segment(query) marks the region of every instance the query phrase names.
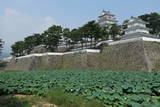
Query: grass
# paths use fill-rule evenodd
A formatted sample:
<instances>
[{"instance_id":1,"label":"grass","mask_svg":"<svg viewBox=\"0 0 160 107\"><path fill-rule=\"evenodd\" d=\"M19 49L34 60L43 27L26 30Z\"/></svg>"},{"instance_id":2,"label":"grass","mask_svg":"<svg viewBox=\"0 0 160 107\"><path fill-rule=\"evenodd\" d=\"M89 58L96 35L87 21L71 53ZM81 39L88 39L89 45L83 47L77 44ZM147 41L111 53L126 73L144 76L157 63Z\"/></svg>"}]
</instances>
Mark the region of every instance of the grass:
<instances>
[{"instance_id":1,"label":"grass","mask_svg":"<svg viewBox=\"0 0 160 107\"><path fill-rule=\"evenodd\" d=\"M31 107L31 106L28 101L22 100L21 98L21 100L12 96L1 96L0 99L0 107Z\"/></svg>"},{"instance_id":2,"label":"grass","mask_svg":"<svg viewBox=\"0 0 160 107\"><path fill-rule=\"evenodd\" d=\"M105 105L101 102L100 101L95 99L93 100L88 100L81 96L72 95L68 93L64 93L66 92L62 89L54 89L50 91L45 95L47 96L45 96L47 101L53 104L59 105L57 106L60 107L105 107Z\"/></svg>"},{"instance_id":3,"label":"grass","mask_svg":"<svg viewBox=\"0 0 160 107\"><path fill-rule=\"evenodd\" d=\"M90 100L83 98L85 97L73 95L69 93L67 93L62 89L53 89L51 90L43 96L42 97L38 96L34 96L30 97L32 96L21 97L17 97L14 95L0 96L0 107L33 107L31 106L36 105L36 107L45 107L40 103L54 104L58 106L59 107L105 107L105 106L101 101L94 99L95 100Z\"/></svg>"}]
</instances>

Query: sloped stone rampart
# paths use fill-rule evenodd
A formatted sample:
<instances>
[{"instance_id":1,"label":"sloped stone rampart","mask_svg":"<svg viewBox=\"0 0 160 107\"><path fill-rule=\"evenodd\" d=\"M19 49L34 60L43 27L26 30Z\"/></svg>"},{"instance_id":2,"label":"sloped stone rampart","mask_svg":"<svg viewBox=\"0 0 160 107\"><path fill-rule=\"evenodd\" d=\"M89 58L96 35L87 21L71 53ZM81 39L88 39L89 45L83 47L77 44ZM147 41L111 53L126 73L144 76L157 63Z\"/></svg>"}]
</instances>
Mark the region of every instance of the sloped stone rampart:
<instances>
[{"instance_id":1,"label":"sloped stone rampart","mask_svg":"<svg viewBox=\"0 0 160 107\"><path fill-rule=\"evenodd\" d=\"M100 62L98 62L94 61L98 59L99 53L97 52L93 52L79 51L81 52L77 52L73 53L73 52L65 54L57 54L53 55L49 54L39 55L32 55L24 57L21 57L16 59L12 59L11 61L6 68L6 70L22 70L26 71L37 70L97 70L98 64L95 64Z\"/></svg>"},{"instance_id":2,"label":"sloped stone rampart","mask_svg":"<svg viewBox=\"0 0 160 107\"><path fill-rule=\"evenodd\" d=\"M100 61L102 71L103 70L115 70L138 71L148 71L148 67L145 55L143 46L143 42L141 41L136 41L138 42L133 42L121 44L113 45L112 46L104 47L102 51Z\"/></svg>"},{"instance_id":3,"label":"sloped stone rampart","mask_svg":"<svg viewBox=\"0 0 160 107\"><path fill-rule=\"evenodd\" d=\"M57 70L114 70L119 71L123 70L128 71L160 71L160 43L156 42L142 41L134 41L132 42L113 45L104 45L101 50L100 52L96 51L92 51L88 52L86 51L74 52L76 53L71 52L66 54L50 54L38 55L20 58L18 59L12 59L11 61L6 68L6 70Z\"/></svg>"}]
</instances>

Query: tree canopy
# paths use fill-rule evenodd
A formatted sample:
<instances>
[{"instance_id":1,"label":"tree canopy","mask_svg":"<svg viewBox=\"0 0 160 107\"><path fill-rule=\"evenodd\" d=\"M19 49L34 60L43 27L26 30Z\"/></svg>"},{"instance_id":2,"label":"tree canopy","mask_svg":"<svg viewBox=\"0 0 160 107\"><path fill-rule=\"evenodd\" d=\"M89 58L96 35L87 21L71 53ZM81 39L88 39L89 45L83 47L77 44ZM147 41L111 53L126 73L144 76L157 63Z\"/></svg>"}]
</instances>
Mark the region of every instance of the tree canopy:
<instances>
[{"instance_id":1,"label":"tree canopy","mask_svg":"<svg viewBox=\"0 0 160 107\"><path fill-rule=\"evenodd\" d=\"M70 30L69 28L64 28L61 26L54 25L50 27L45 31L41 34L34 34L29 36L24 39L24 41L19 41L12 45L12 52L11 54L18 57L18 56L22 56L28 54L30 54L32 50L33 50L35 46L43 45L49 50L53 52L56 52L58 48L58 46L62 45L66 45L82 44L82 50L83 48L85 43L91 42L90 43L90 47L94 46L97 41L102 40L108 40L108 38L110 34L113 35L113 39L115 39L115 37L118 33L119 35L119 29L118 25L113 25L109 28L111 29L106 28L102 28L96 21L89 21L89 22L80 27L79 28Z\"/></svg>"},{"instance_id":2,"label":"tree canopy","mask_svg":"<svg viewBox=\"0 0 160 107\"><path fill-rule=\"evenodd\" d=\"M44 46L45 44L47 48L53 51L55 51L55 48L56 50L58 46L61 38L63 36L62 32L63 34L63 28L60 26L53 25L53 26L48 29L48 30L43 33L44 37Z\"/></svg>"},{"instance_id":3,"label":"tree canopy","mask_svg":"<svg viewBox=\"0 0 160 107\"><path fill-rule=\"evenodd\" d=\"M4 42L3 43L2 39L0 39L0 56L2 51L2 50Z\"/></svg>"},{"instance_id":4,"label":"tree canopy","mask_svg":"<svg viewBox=\"0 0 160 107\"><path fill-rule=\"evenodd\" d=\"M117 36L121 34L121 29L120 31L121 27L115 24L114 24L112 25L111 26L109 32L110 35L112 35L113 40L117 40L118 39Z\"/></svg>"},{"instance_id":5,"label":"tree canopy","mask_svg":"<svg viewBox=\"0 0 160 107\"><path fill-rule=\"evenodd\" d=\"M39 34L33 34L33 35L26 37L24 41L25 46L27 54L31 54L30 53L34 47L39 45L43 44L43 35Z\"/></svg>"},{"instance_id":6,"label":"tree canopy","mask_svg":"<svg viewBox=\"0 0 160 107\"><path fill-rule=\"evenodd\" d=\"M27 52L26 51L27 47L26 49L26 43L23 41L19 41L17 42L11 46L12 50L12 53L11 54L17 57L25 55Z\"/></svg>"},{"instance_id":7,"label":"tree canopy","mask_svg":"<svg viewBox=\"0 0 160 107\"><path fill-rule=\"evenodd\" d=\"M145 21L149 23L147 26L148 28L152 28L151 29L150 33L155 35L160 36L160 14L155 12L153 13L141 15L138 17Z\"/></svg>"},{"instance_id":8,"label":"tree canopy","mask_svg":"<svg viewBox=\"0 0 160 107\"><path fill-rule=\"evenodd\" d=\"M58 46L64 45L68 46L72 45L74 47L75 44L81 44L82 47L81 47L83 50L84 44L89 43L90 43L90 47L94 46L97 41L102 40L108 40L109 35L110 35L114 36L111 38L115 39L115 37L118 33L119 35L119 26L117 25L111 25L110 29L101 27L96 21L89 21L89 22L78 28L74 29L64 28L61 26L54 25L50 27L45 31L41 34L34 34L29 36L24 39L24 41L19 41L12 45L11 48L12 48L12 52L11 54L18 57L18 56L22 56L28 54L30 54L34 47L41 45L45 46L49 51L54 52L58 51Z\"/></svg>"}]
</instances>

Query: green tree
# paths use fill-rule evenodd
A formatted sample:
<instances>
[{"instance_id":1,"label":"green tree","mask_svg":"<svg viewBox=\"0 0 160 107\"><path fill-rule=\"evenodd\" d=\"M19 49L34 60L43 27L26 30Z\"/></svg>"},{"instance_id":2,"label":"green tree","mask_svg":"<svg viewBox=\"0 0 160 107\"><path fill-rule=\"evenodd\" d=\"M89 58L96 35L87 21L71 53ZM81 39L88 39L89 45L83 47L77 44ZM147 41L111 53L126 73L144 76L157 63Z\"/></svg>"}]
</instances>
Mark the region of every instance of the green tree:
<instances>
[{"instance_id":1,"label":"green tree","mask_svg":"<svg viewBox=\"0 0 160 107\"><path fill-rule=\"evenodd\" d=\"M69 28L65 28L64 30L63 28L63 36L62 37L64 41L62 41L66 43L66 46L71 44L70 34L71 32Z\"/></svg>"},{"instance_id":2,"label":"green tree","mask_svg":"<svg viewBox=\"0 0 160 107\"><path fill-rule=\"evenodd\" d=\"M90 47L91 47L99 40L104 40L108 39L109 32L110 31L106 29L108 28L104 28L100 27L100 25L94 21L90 21L81 27L77 29L73 29L70 34L70 36L71 40L75 43L81 43L82 45L82 49L85 42L86 44L87 47L87 43L90 42Z\"/></svg>"},{"instance_id":3,"label":"green tree","mask_svg":"<svg viewBox=\"0 0 160 107\"><path fill-rule=\"evenodd\" d=\"M42 45L44 44L44 35L40 34L33 34L33 35L35 38L35 46Z\"/></svg>"},{"instance_id":4,"label":"green tree","mask_svg":"<svg viewBox=\"0 0 160 107\"><path fill-rule=\"evenodd\" d=\"M83 28L85 27L80 27L77 31L77 36L79 40L80 44L81 42L82 48L83 50L84 46L84 43L87 43L87 40L88 38L86 34L87 33L85 29Z\"/></svg>"},{"instance_id":5,"label":"green tree","mask_svg":"<svg viewBox=\"0 0 160 107\"><path fill-rule=\"evenodd\" d=\"M17 57L22 56L24 56L26 53L26 45L24 41L19 41L17 42L11 46L12 50L12 54L11 52L12 55Z\"/></svg>"},{"instance_id":6,"label":"green tree","mask_svg":"<svg viewBox=\"0 0 160 107\"><path fill-rule=\"evenodd\" d=\"M72 30L71 30L70 35L71 41L72 39L72 44L75 44L81 41L81 33L80 29L74 29Z\"/></svg>"},{"instance_id":7,"label":"green tree","mask_svg":"<svg viewBox=\"0 0 160 107\"><path fill-rule=\"evenodd\" d=\"M109 34L112 36L113 40L117 40L117 36L121 34L120 29L121 29L119 25L115 24L112 24L110 28Z\"/></svg>"},{"instance_id":8,"label":"green tree","mask_svg":"<svg viewBox=\"0 0 160 107\"><path fill-rule=\"evenodd\" d=\"M147 26L148 28L152 28L151 29L150 33L153 34L158 35L156 36L160 36L160 14L155 12L154 13L146 14L140 16L138 17L145 21L149 23Z\"/></svg>"},{"instance_id":9,"label":"green tree","mask_svg":"<svg viewBox=\"0 0 160 107\"><path fill-rule=\"evenodd\" d=\"M103 39L102 38L107 36L107 30L106 32L105 28L100 27L100 25L94 21L91 21L89 22L82 27L82 31L84 35L82 36L88 40L89 39L90 39L91 45L92 47L93 45L93 40L95 45L96 41L98 41L99 39Z\"/></svg>"},{"instance_id":10,"label":"green tree","mask_svg":"<svg viewBox=\"0 0 160 107\"><path fill-rule=\"evenodd\" d=\"M91 21L89 22L83 26L81 31L83 32L84 36L82 36L86 38L86 40L90 39L91 43L91 46L93 44L94 34L95 27L94 24L95 26L95 21Z\"/></svg>"},{"instance_id":11,"label":"green tree","mask_svg":"<svg viewBox=\"0 0 160 107\"><path fill-rule=\"evenodd\" d=\"M2 39L0 39L0 55L1 55L4 42L3 43Z\"/></svg>"},{"instance_id":12,"label":"green tree","mask_svg":"<svg viewBox=\"0 0 160 107\"><path fill-rule=\"evenodd\" d=\"M125 20L121 26L122 31L121 29L121 35L125 35L125 33L124 29L128 28L127 27L127 22L128 24L129 20Z\"/></svg>"},{"instance_id":13,"label":"green tree","mask_svg":"<svg viewBox=\"0 0 160 107\"><path fill-rule=\"evenodd\" d=\"M27 54L31 54L30 53L33 49L35 46L42 45L43 44L44 36L40 34L33 34L33 35L26 37L24 41L26 45L27 53Z\"/></svg>"},{"instance_id":14,"label":"green tree","mask_svg":"<svg viewBox=\"0 0 160 107\"><path fill-rule=\"evenodd\" d=\"M50 49L52 51L56 51L58 48L60 40L63 35L63 31L62 33L63 29L61 26L52 25L54 26L50 27L47 31L45 31L43 35L45 35L44 42L44 43L48 49Z\"/></svg>"},{"instance_id":15,"label":"green tree","mask_svg":"<svg viewBox=\"0 0 160 107\"><path fill-rule=\"evenodd\" d=\"M84 32L82 27L80 28L71 30L70 35L71 42L74 46L74 44L78 44L81 43L82 47L83 50L85 40L84 37Z\"/></svg>"},{"instance_id":16,"label":"green tree","mask_svg":"<svg viewBox=\"0 0 160 107\"><path fill-rule=\"evenodd\" d=\"M109 34L109 32L108 27L102 27L97 23L95 23L94 26L93 33L95 42L96 42L100 40L108 40Z\"/></svg>"},{"instance_id":17,"label":"green tree","mask_svg":"<svg viewBox=\"0 0 160 107\"><path fill-rule=\"evenodd\" d=\"M101 27L101 32L99 33L100 35L99 34L98 39L104 40L108 40L109 38L109 30L110 32L109 27L103 27L102 29Z\"/></svg>"}]
</instances>

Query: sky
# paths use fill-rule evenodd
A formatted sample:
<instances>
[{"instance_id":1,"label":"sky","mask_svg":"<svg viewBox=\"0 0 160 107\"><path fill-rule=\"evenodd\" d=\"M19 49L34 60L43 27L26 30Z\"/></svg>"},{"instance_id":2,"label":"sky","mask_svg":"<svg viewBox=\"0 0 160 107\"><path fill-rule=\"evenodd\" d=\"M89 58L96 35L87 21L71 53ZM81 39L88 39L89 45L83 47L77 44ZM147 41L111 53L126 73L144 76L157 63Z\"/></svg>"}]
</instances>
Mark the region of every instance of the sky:
<instances>
[{"instance_id":1,"label":"sky","mask_svg":"<svg viewBox=\"0 0 160 107\"><path fill-rule=\"evenodd\" d=\"M109 11L115 15L119 22L117 23L121 24L124 20L128 19L132 16L136 16L141 15L147 13L156 12L160 13L160 0L0 0L0 38L2 38L5 42L5 46L3 51L9 53L11 49L10 47L14 42L22 40L26 37L34 33L41 33L49 27L53 25L53 24L60 25L64 27L72 28L76 28L81 26L89 21L93 20L97 20L97 17L101 14L102 10L104 10Z\"/></svg>"}]
</instances>

